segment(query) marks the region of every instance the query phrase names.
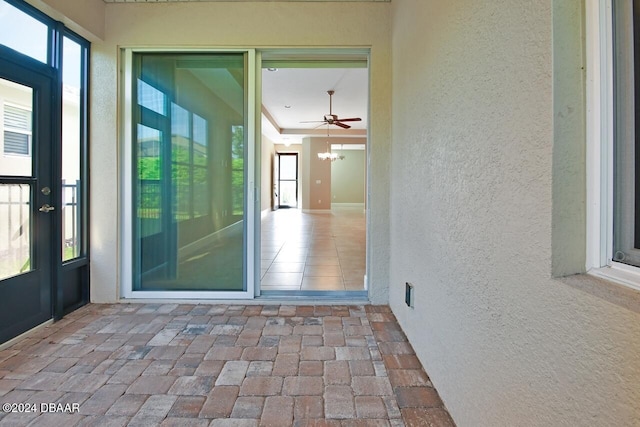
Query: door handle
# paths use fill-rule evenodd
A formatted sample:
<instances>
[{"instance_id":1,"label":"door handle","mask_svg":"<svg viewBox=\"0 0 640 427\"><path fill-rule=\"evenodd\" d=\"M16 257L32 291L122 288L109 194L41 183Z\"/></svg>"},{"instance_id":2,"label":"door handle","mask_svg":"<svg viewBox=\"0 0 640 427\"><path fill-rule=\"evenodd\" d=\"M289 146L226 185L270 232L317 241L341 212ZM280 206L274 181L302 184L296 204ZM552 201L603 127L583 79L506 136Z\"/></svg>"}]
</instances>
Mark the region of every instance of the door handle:
<instances>
[{"instance_id":1,"label":"door handle","mask_svg":"<svg viewBox=\"0 0 640 427\"><path fill-rule=\"evenodd\" d=\"M47 213L52 211L55 210L55 207L51 206L48 204L43 204L39 209L40 213L41 212Z\"/></svg>"}]
</instances>

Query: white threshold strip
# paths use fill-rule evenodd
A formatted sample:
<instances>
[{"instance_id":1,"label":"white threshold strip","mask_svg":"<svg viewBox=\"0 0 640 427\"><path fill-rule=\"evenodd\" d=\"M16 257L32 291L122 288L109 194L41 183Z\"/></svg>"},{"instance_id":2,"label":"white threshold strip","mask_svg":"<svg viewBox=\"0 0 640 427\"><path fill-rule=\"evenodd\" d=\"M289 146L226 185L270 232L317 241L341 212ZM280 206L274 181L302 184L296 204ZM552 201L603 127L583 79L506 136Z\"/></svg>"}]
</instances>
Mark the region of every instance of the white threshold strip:
<instances>
[{"instance_id":1,"label":"white threshold strip","mask_svg":"<svg viewBox=\"0 0 640 427\"><path fill-rule=\"evenodd\" d=\"M363 306L372 304L368 299L358 299L348 300L337 298L329 299L308 297L304 298L297 298L293 299L289 297L271 298L257 297L252 299L166 299L162 298L156 299L120 299L117 303L126 304L138 304L142 305L147 304L177 305L180 304L205 305L266 305L273 306L277 305L286 306L302 306L319 305L323 306L350 305L356 305Z\"/></svg>"}]
</instances>

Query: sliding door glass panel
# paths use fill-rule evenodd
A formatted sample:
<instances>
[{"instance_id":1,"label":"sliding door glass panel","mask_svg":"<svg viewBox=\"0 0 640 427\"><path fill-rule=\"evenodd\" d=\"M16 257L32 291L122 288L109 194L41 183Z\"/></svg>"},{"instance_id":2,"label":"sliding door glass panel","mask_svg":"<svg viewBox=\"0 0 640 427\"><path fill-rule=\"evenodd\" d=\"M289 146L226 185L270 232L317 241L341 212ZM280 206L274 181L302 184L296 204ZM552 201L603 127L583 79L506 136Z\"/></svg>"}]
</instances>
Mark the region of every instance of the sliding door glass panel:
<instances>
[{"instance_id":1,"label":"sliding door glass panel","mask_svg":"<svg viewBox=\"0 0 640 427\"><path fill-rule=\"evenodd\" d=\"M134 251L133 274L133 291L242 291L246 290L244 273L245 233L245 103L245 54L155 53L135 53L133 57L134 69L134 109L133 190L134 198L133 247Z\"/></svg>"},{"instance_id":2,"label":"sliding door glass panel","mask_svg":"<svg viewBox=\"0 0 640 427\"><path fill-rule=\"evenodd\" d=\"M4 45L19 52L47 64L48 32L48 26L3 0L0 0L0 44Z\"/></svg>"},{"instance_id":3,"label":"sliding door glass panel","mask_svg":"<svg viewBox=\"0 0 640 427\"><path fill-rule=\"evenodd\" d=\"M62 246L62 257L64 262L81 256L81 214L82 210L81 189L81 140L82 134L81 103L82 47L71 39L63 37L63 80L62 131Z\"/></svg>"}]
</instances>

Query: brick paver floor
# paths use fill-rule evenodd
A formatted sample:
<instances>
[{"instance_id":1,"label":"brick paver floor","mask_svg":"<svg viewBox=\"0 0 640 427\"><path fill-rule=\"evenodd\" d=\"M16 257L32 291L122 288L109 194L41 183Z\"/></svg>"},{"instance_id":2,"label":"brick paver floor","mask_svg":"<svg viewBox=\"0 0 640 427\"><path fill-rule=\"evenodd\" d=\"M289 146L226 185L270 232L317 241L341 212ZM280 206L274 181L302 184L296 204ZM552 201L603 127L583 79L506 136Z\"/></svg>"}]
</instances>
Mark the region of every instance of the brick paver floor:
<instances>
[{"instance_id":1,"label":"brick paver floor","mask_svg":"<svg viewBox=\"0 0 640 427\"><path fill-rule=\"evenodd\" d=\"M0 352L0 401L3 405L0 420L1 426L275 426L455 426L388 306L328 306L129 304L91 304L72 313L59 322L41 329Z\"/></svg>"}]
</instances>

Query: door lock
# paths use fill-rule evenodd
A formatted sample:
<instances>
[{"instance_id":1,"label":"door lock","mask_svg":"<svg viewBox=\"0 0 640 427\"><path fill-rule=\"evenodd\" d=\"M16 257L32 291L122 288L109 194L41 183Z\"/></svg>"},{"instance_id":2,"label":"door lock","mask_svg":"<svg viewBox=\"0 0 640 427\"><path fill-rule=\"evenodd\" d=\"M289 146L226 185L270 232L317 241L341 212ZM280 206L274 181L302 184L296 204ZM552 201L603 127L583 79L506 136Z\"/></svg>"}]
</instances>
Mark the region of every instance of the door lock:
<instances>
[{"instance_id":1,"label":"door lock","mask_svg":"<svg viewBox=\"0 0 640 427\"><path fill-rule=\"evenodd\" d=\"M40 213L41 212L47 213L52 211L55 210L55 207L51 206L48 204L43 204L39 209Z\"/></svg>"},{"instance_id":2,"label":"door lock","mask_svg":"<svg viewBox=\"0 0 640 427\"><path fill-rule=\"evenodd\" d=\"M47 195L49 195L51 193L51 189L48 187L43 187L41 190L42 194Z\"/></svg>"}]
</instances>

